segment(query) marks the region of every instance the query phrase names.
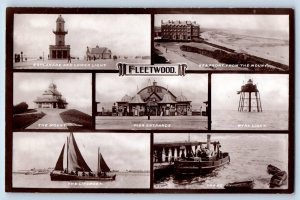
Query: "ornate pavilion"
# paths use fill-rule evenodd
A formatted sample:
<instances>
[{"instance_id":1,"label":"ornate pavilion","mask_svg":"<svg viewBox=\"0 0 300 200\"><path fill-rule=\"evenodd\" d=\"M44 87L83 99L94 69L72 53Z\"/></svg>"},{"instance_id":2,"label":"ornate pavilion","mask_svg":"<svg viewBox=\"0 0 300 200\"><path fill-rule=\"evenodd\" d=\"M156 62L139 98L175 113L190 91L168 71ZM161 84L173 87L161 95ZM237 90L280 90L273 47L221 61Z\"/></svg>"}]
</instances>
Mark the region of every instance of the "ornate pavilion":
<instances>
[{"instance_id":1,"label":"ornate pavilion","mask_svg":"<svg viewBox=\"0 0 300 200\"><path fill-rule=\"evenodd\" d=\"M191 101L189 100L182 94L179 96L175 96L174 94L164 87L157 85L157 82L154 81L153 84L144 88L139 91L132 97L126 94L120 101L117 101L116 110L118 116L142 116L146 115L157 116L169 116L188 115L192 115L192 108Z\"/></svg>"},{"instance_id":2,"label":"ornate pavilion","mask_svg":"<svg viewBox=\"0 0 300 200\"><path fill-rule=\"evenodd\" d=\"M37 97L35 101L34 99L34 103L35 103L37 108L48 108L59 109L63 109L67 108L67 104L66 99L62 97L61 93L57 90L57 86L53 83L51 83L48 88L48 89L44 91L41 97Z\"/></svg>"}]
</instances>

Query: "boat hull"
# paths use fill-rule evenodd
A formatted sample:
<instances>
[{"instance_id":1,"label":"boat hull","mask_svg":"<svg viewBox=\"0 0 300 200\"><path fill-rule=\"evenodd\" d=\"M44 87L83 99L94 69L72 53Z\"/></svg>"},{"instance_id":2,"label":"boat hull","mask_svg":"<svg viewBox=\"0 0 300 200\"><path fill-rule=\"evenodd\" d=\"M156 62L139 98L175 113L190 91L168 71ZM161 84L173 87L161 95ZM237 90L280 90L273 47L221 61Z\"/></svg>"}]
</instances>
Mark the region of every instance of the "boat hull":
<instances>
[{"instance_id":1,"label":"boat hull","mask_svg":"<svg viewBox=\"0 0 300 200\"><path fill-rule=\"evenodd\" d=\"M54 173L50 173L51 181L114 181L116 178L116 174L112 175L100 176L101 177L95 176L80 176L68 174L60 173L61 174Z\"/></svg>"},{"instance_id":2,"label":"boat hull","mask_svg":"<svg viewBox=\"0 0 300 200\"><path fill-rule=\"evenodd\" d=\"M270 165L267 166L267 172L272 175L276 175L275 174L281 171L281 169L277 168L277 167L270 164Z\"/></svg>"},{"instance_id":3,"label":"boat hull","mask_svg":"<svg viewBox=\"0 0 300 200\"><path fill-rule=\"evenodd\" d=\"M168 163L154 163L154 179L155 181L163 178L167 176L168 176L173 173L174 169L174 164Z\"/></svg>"},{"instance_id":4,"label":"boat hull","mask_svg":"<svg viewBox=\"0 0 300 200\"><path fill-rule=\"evenodd\" d=\"M285 184L287 180L287 173L285 171L281 171L272 176L271 180L270 181L270 188L279 187Z\"/></svg>"},{"instance_id":5,"label":"boat hull","mask_svg":"<svg viewBox=\"0 0 300 200\"><path fill-rule=\"evenodd\" d=\"M209 161L197 161L179 160L175 161L174 164L175 173L176 175L193 174L204 174L209 173L216 169L229 163L230 162L230 158L229 155L226 155L226 156L217 160Z\"/></svg>"},{"instance_id":6,"label":"boat hull","mask_svg":"<svg viewBox=\"0 0 300 200\"><path fill-rule=\"evenodd\" d=\"M226 184L224 187L226 190L234 191L249 190L253 189L254 185L254 181L243 181L239 182L235 182Z\"/></svg>"}]
</instances>

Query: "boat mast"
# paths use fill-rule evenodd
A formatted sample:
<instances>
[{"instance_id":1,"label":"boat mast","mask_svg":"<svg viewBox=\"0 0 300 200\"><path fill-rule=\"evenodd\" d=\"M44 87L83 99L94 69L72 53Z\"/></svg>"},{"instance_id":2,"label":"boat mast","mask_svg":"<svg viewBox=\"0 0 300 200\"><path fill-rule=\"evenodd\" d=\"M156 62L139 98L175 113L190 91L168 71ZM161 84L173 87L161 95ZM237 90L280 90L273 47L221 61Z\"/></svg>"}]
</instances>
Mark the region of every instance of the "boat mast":
<instances>
[{"instance_id":1,"label":"boat mast","mask_svg":"<svg viewBox=\"0 0 300 200\"><path fill-rule=\"evenodd\" d=\"M68 161L69 147L69 137L67 137L67 174L68 172Z\"/></svg>"},{"instance_id":2,"label":"boat mast","mask_svg":"<svg viewBox=\"0 0 300 200\"><path fill-rule=\"evenodd\" d=\"M99 154L100 150L98 146L98 159L97 168L97 172L98 176L100 172L100 158Z\"/></svg>"}]
</instances>

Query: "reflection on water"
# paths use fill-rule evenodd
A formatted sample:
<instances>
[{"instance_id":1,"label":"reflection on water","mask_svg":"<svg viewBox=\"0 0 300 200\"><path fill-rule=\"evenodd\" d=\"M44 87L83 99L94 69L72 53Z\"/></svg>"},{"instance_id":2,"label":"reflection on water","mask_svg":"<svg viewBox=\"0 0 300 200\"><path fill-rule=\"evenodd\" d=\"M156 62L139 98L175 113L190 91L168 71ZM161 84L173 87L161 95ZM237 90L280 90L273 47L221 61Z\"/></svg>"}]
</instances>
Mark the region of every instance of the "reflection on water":
<instances>
[{"instance_id":1,"label":"reflection on water","mask_svg":"<svg viewBox=\"0 0 300 200\"><path fill-rule=\"evenodd\" d=\"M172 175L156 181L154 184L154 188L172 188L195 189L223 189L226 183L249 180L254 180L254 189L269 189L269 183L272 176L267 173L267 166L270 164L274 165L283 170L287 171L288 167L288 134L241 134L212 134L212 140L220 142L222 146L221 150L225 152L229 152L230 158L230 163L222 167L215 170L211 173L204 175L198 175L178 178ZM205 134L191 134L191 140L203 141L206 136ZM282 189L287 189L287 183L279 188Z\"/></svg>"}]
</instances>

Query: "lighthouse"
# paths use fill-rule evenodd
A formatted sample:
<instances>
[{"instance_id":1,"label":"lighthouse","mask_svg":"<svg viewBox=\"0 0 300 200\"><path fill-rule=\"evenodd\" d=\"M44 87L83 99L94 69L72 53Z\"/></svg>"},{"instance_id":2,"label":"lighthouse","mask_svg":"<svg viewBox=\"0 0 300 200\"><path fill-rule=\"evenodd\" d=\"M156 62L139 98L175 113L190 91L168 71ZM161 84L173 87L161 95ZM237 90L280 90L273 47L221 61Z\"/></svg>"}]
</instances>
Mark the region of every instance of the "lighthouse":
<instances>
[{"instance_id":1,"label":"lighthouse","mask_svg":"<svg viewBox=\"0 0 300 200\"><path fill-rule=\"evenodd\" d=\"M262 107L261 103L259 89L258 91L257 85L253 84L253 80L251 79L249 79L247 83L241 86L241 90L236 93L240 95L240 97L238 109L239 112L262 112Z\"/></svg>"},{"instance_id":2,"label":"lighthouse","mask_svg":"<svg viewBox=\"0 0 300 200\"><path fill-rule=\"evenodd\" d=\"M59 15L56 21L56 30L52 30L55 35L55 45L50 45L49 48L49 59L53 59L57 60L62 59L68 59L68 58L70 55L70 45L65 45L65 35L69 33L65 29L65 21L61 15Z\"/></svg>"}]
</instances>

